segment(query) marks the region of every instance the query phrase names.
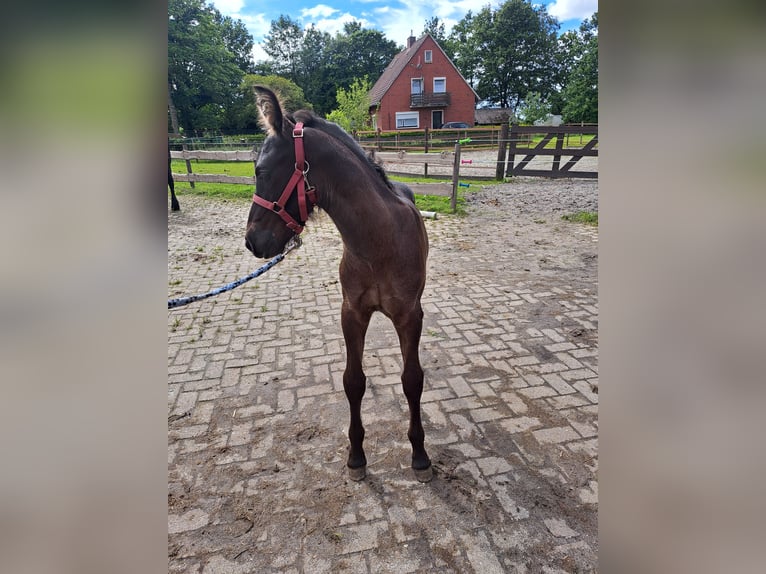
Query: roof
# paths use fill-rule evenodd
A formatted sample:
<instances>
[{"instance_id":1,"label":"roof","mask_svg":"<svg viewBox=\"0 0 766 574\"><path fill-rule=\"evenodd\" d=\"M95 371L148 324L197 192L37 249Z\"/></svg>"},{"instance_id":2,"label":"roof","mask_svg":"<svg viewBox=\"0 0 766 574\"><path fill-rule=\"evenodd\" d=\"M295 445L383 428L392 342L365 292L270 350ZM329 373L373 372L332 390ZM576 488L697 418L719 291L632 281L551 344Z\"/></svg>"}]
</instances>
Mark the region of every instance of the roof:
<instances>
[{"instance_id":1,"label":"roof","mask_svg":"<svg viewBox=\"0 0 766 574\"><path fill-rule=\"evenodd\" d=\"M431 38L436 46L441 50L447 60L455 69L466 84L473 92L477 101L480 99L478 95L463 77L436 41L427 32L411 46L396 55L373 86L369 93L370 101L372 106L378 105L385 94L402 72L407 65L417 53L427 38Z\"/></svg>"},{"instance_id":2,"label":"roof","mask_svg":"<svg viewBox=\"0 0 766 574\"><path fill-rule=\"evenodd\" d=\"M508 123L510 119L515 117L511 108L484 108L475 110L475 119L477 124L499 124Z\"/></svg>"}]
</instances>

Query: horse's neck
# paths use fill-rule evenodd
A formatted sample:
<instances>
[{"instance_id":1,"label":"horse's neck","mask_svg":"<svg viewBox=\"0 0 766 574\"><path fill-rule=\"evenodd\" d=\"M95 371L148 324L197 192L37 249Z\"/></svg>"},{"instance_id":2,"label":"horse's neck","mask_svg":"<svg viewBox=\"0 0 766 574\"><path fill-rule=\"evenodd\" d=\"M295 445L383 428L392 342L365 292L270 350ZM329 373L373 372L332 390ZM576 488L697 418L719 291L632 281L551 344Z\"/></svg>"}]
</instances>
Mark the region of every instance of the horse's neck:
<instances>
[{"instance_id":1,"label":"horse's neck","mask_svg":"<svg viewBox=\"0 0 766 574\"><path fill-rule=\"evenodd\" d=\"M346 249L361 259L371 260L378 257L380 242L389 240L393 221L389 200L382 195L379 186L385 184L370 180L369 176L360 178L351 170L348 178L339 178L327 182L326 192L332 195L327 202L322 202L322 189L319 190L320 205L332 219L341 235Z\"/></svg>"}]
</instances>

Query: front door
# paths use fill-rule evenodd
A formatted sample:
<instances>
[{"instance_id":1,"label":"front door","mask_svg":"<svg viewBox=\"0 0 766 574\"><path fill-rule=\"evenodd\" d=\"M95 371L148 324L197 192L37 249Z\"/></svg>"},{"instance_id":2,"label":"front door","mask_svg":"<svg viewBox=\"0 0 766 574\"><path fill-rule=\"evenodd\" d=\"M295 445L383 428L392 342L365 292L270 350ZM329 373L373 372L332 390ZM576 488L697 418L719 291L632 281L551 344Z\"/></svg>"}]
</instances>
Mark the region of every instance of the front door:
<instances>
[{"instance_id":1,"label":"front door","mask_svg":"<svg viewBox=\"0 0 766 574\"><path fill-rule=\"evenodd\" d=\"M436 110L432 112L432 129L440 129L443 124L443 110Z\"/></svg>"}]
</instances>

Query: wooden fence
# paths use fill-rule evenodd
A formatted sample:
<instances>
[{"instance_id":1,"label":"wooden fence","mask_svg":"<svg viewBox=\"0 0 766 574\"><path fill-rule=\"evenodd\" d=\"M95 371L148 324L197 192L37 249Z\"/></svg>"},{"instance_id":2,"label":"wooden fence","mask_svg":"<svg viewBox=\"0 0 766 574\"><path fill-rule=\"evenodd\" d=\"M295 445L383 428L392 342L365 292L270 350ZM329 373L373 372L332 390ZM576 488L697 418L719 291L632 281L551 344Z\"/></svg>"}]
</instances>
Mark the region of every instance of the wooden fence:
<instances>
[{"instance_id":1,"label":"wooden fence","mask_svg":"<svg viewBox=\"0 0 766 574\"><path fill-rule=\"evenodd\" d=\"M598 178L598 170L576 171L572 169L583 157L598 157L598 126L511 126L508 139L502 137L498 152L498 168L496 174L497 180L502 178L501 161L505 164L505 176L538 176L556 178ZM578 147L568 147L573 134L593 136L587 143ZM553 158L549 168L541 169L538 163L534 168L528 165L538 156ZM542 139L533 148L529 147L533 135L543 135ZM562 164L562 157L569 157L569 160ZM549 144L555 139L554 147L550 149ZM516 163L517 156L523 156L520 161ZM507 142L507 156L504 148Z\"/></svg>"},{"instance_id":2,"label":"wooden fence","mask_svg":"<svg viewBox=\"0 0 766 574\"><path fill-rule=\"evenodd\" d=\"M584 157L598 157L598 126L511 126L503 125L491 139L495 142L493 147L486 148L486 140L480 142L484 150L497 148L497 160L486 161L490 170L495 166L495 179L501 181L505 177L522 176L537 176L557 178L598 178L598 170L582 170L578 171L571 169ZM454 150L415 152L415 144L396 151L380 151L376 142L363 141L363 147L374 152L376 158L384 163L388 172L395 172L397 165L415 165L423 167L417 170L427 177L429 166L451 168L452 178L451 183L413 183L409 185L417 195L451 195L451 208L455 212L461 165L466 164L471 168L471 160L461 160L461 150L477 150L476 143L470 137L459 141L451 140ZM226 151L187 150L171 151L171 158L185 160L187 173L173 173L173 178L180 182L187 182L194 188L194 182L239 184L255 186L255 176L231 176L223 174L193 173L191 160L206 160L244 162L256 163L258 155L258 144L249 150ZM593 137L583 145L575 146L569 145L576 135ZM551 158L550 167L541 168L541 161L536 161L530 168L530 163L539 157ZM533 148L531 142L540 134L542 138ZM488 129L482 128L482 134L487 135ZM571 158L562 163L563 156ZM427 136L429 130L420 130ZM424 148L429 149L428 138ZM523 157L517 163L517 156Z\"/></svg>"},{"instance_id":3,"label":"wooden fence","mask_svg":"<svg viewBox=\"0 0 766 574\"><path fill-rule=\"evenodd\" d=\"M181 182L189 182L192 187L195 182L240 184L255 186L255 176L231 176L223 174L209 174L193 173L190 159L238 162L252 162L255 169L258 153L255 148L251 150L225 151L213 151L193 150L171 151L171 159L185 159L187 170L187 174L173 173L173 180Z\"/></svg>"}]
</instances>

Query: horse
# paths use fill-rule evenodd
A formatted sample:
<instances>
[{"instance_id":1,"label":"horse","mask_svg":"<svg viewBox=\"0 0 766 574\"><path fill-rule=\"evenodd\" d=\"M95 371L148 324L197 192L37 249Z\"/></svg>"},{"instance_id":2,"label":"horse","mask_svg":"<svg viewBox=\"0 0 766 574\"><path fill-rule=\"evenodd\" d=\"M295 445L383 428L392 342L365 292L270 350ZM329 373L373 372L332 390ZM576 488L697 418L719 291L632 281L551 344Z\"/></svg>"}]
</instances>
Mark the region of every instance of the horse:
<instances>
[{"instance_id":1,"label":"horse","mask_svg":"<svg viewBox=\"0 0 766 574\"><path fill-rule=\"evenodd\" d=\"M341 127L303 109L288 115L284 112L276 95L266 87L254 87L261 122L268 133L256 162L256 189L248 216L245 237L246 248L259 258L270 258L282 252L289 240L302 231L315 207L325 211L339 230L344 252L338 269L342 293L341 324L346 350L343 385L350 412L347 472L352 481L365 479L367 462L363 447L365 432L361 417L361 403L367 386L362 363L367 329L373 312L381 312L391 320L398 336L403 362L401 382L409 407L408 437L412 448L411 466L419 482L428 482L433 476L432 465L424 446L425 439L420 406L424 377L419 356L419 349L423 320L421 297L425 286L428 238L421 214L415 205L412 191L404 184L391 182L382 167Z\"/></svg>"},{"instance_id":2,"label":"horse","mask_svg":"<svg viewBox=\"0 0 766 574\"><path fill-rule=\"evenodd\" d=\"M174 184L174 180L172 175L170 142L168 140L168 185L170 189L171 195L171 207L172 211L180 211L180 205L178 201L175 193Z\"/></svg>"}]
</instances>

